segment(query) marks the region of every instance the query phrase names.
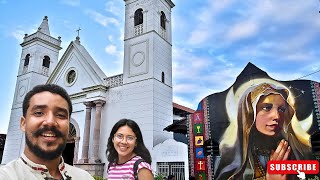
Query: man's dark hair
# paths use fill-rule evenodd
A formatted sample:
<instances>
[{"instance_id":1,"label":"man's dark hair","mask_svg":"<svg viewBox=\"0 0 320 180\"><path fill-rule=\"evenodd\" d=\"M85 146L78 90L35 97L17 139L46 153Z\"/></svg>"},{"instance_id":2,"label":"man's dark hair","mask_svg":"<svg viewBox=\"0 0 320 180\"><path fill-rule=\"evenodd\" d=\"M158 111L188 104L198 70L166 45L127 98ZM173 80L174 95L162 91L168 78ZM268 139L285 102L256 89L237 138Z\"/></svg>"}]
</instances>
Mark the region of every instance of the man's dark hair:
<instances>
[{"instance_id":1,"label":"man's dark hair","mask_svg":"<svg viewBox=\"0 0 320 180\"><path fill-rule=\"evenodd\" d=\"M134 149L133 152L137 155L144 159L147 163L151 164L151 156L149 151L146 147L144 143L141 131L138 125L135 121L128 119L121 119L114 125L110 133L110 135L108 141L107 148L106 152L109 163L117 163L118 158L118 154L114 147L112 140L115 134L118 130L119 128L123 126L127 126L131 128L137 138L136 141L137 141L137 145Z\"/></svg>"},{"instance_id":2,"label":"man's dark hair","mask_svg":"<svg viewBox=\"0 0 320 180\"><path fill-rule=\"evenodd\" d=\"M51 93L59 95L67 101L69 108L69 116L71 116L72 110L72 105L71 100L68 94L65 89L55 84L42 84L44 85L39 85L35 86L32 90L28 92L24 98L23 103L23 116L26 117L27 110L29 107L30 103L30 99L36 94L47 91Z\"/></svg>"},{"instance_id":3,"label":"man's dark hair","mask_svg":"<svg viewBox=\"0 0 320 180\"><path fill-rule=\"evenodd\" d=\"M173 175L169 175L168 178L168 180L172 180L175 176Z\"/></svg>"}]
</instances>

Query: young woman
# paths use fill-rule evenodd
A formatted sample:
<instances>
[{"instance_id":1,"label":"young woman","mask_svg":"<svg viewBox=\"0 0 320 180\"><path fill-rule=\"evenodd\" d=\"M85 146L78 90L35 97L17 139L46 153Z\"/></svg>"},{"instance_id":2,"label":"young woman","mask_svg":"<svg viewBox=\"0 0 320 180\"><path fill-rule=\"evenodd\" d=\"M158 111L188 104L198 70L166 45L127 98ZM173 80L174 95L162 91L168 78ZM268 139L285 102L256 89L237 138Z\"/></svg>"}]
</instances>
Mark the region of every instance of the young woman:
<instances>
[{"instance_id":1,"label":"young woman","mask_svg":"<svg viewBox=\"0 0 320 180\"><path fill-rule=\"evenodd\" d=\"M291 122L291 120L295 112L292 105L289 101L289 91L285 88L281 87L277 87L272 84L264 83L247 90L242 97L239 103L238 110L237 124L238 130L236 134L236 143L232 146L225 146L220 144L221 154L221 159L218 167L215 173L215 179L268 179L287 179L296 178L296 176L276 175L267 174L267 161L272 160L305 159L311 148L299 141L295 135Z\"/></svg>"},{"instance_id":2,"label":"young woman","mask_svg":"<svg viewBox=\"0 0 320 180\"><path fill-rule=\"evenodd\" d=\"M133 180L137 177L134 177L134 163L140 159L144 160L138 164L137 169L137 175L138 179L143 180L152 180L154 179L151 168L151 158L150 154L148 150L145 146L143 141L142 134L138 125L135 121L128 119L121 119L114 125L111 131L108 141L106 154L109 162L108 169L108 180L112 180L125 179Z\"/></svg>"}]
</instances>

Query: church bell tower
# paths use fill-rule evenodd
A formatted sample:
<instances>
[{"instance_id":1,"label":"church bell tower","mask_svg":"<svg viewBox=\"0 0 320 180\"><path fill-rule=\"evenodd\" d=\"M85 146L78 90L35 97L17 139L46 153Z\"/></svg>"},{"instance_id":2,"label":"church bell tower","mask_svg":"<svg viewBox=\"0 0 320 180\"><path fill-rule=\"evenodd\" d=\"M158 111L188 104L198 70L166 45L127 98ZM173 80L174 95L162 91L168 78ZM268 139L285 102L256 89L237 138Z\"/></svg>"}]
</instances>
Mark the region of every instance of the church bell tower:
<instances>
[{"instance_id":1,"label":"church bell tower","mask_svg":"<svg viewBox=\"0 0 320 180\"><path fill-rule=\"evenodd\" d=\"M45 84L58 62L59 50L63 49L60 47L61 43L60 37L57 39L51 36L48 23L48 18L49 17L45 16L41 24L36 32L30 35L26 34L25 35L21 44L22 50L19 66L14 97L11 112L9 124L4 151L2 162L3 165L14 159L18 158L23 151L24 147L24 135L20 129L20 118L22 115L22 106L23 100L27 92L31 90L35 86L41 84Z\"/></svg>"},{"instance_id":2,"label":"church bell tower","mask_svg":"<svg viewBox=\"0 0 320 180\"><path fill-rule=\"evenodd\" d=\"M124 45L124 70L123 77L124 97L125 99L122 106L123 116L137 121L143 133L145 143L149 149L167 139L172 138L172 134L163 131L164 128L172 123L173 118L172 111L172 43L171 20L171 9L175 6L171 0L125 0L125 22Z\"/></svg>"}]
</instances>

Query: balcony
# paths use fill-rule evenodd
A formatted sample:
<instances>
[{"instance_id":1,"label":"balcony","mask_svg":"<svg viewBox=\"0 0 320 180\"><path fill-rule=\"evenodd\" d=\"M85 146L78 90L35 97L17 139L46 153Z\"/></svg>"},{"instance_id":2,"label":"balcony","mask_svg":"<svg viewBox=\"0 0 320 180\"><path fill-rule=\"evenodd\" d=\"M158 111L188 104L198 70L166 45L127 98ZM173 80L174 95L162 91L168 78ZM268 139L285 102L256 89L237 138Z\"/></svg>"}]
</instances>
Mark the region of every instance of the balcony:
<instances>
[{"instance_id":1,"label":"balcony","mask_svg":"<svg viewBox=\"0 0 320 180\"><path fill-rule=\"evenodd\" d=\"M42 69L41 74L46 75L44 76L48 76L49 70L49 68L42 66Z\"/></svg>"},{"instance_id":2,"label":"balcony","mask_svg":"<svg viewBox=\"0 0 320 180\"><path fill-rule=\"evenodd\" d=\"M139 24L139 25L134 26L134 35L137 36L143 33L143 24Z\"/></svg>"}]
</instances>

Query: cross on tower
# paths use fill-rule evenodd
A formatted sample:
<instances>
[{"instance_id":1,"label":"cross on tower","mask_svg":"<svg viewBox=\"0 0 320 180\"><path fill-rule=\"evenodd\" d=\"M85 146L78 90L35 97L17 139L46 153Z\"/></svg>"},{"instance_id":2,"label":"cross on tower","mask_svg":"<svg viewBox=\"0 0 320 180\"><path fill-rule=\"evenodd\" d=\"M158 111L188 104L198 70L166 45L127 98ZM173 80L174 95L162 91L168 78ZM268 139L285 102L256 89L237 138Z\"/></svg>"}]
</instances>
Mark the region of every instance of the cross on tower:
<instances>
[{"instance_id":1,"label":"cross on tower","mask_svg":"<svg viewBox=\"0 0 320 180\"><path fill-rule=\"evenodd\" d=\"M76 30L78 34L78 38L79 37L79 33L81 29L79 26L79 29Z\"/></svg>"}]
</instances>

